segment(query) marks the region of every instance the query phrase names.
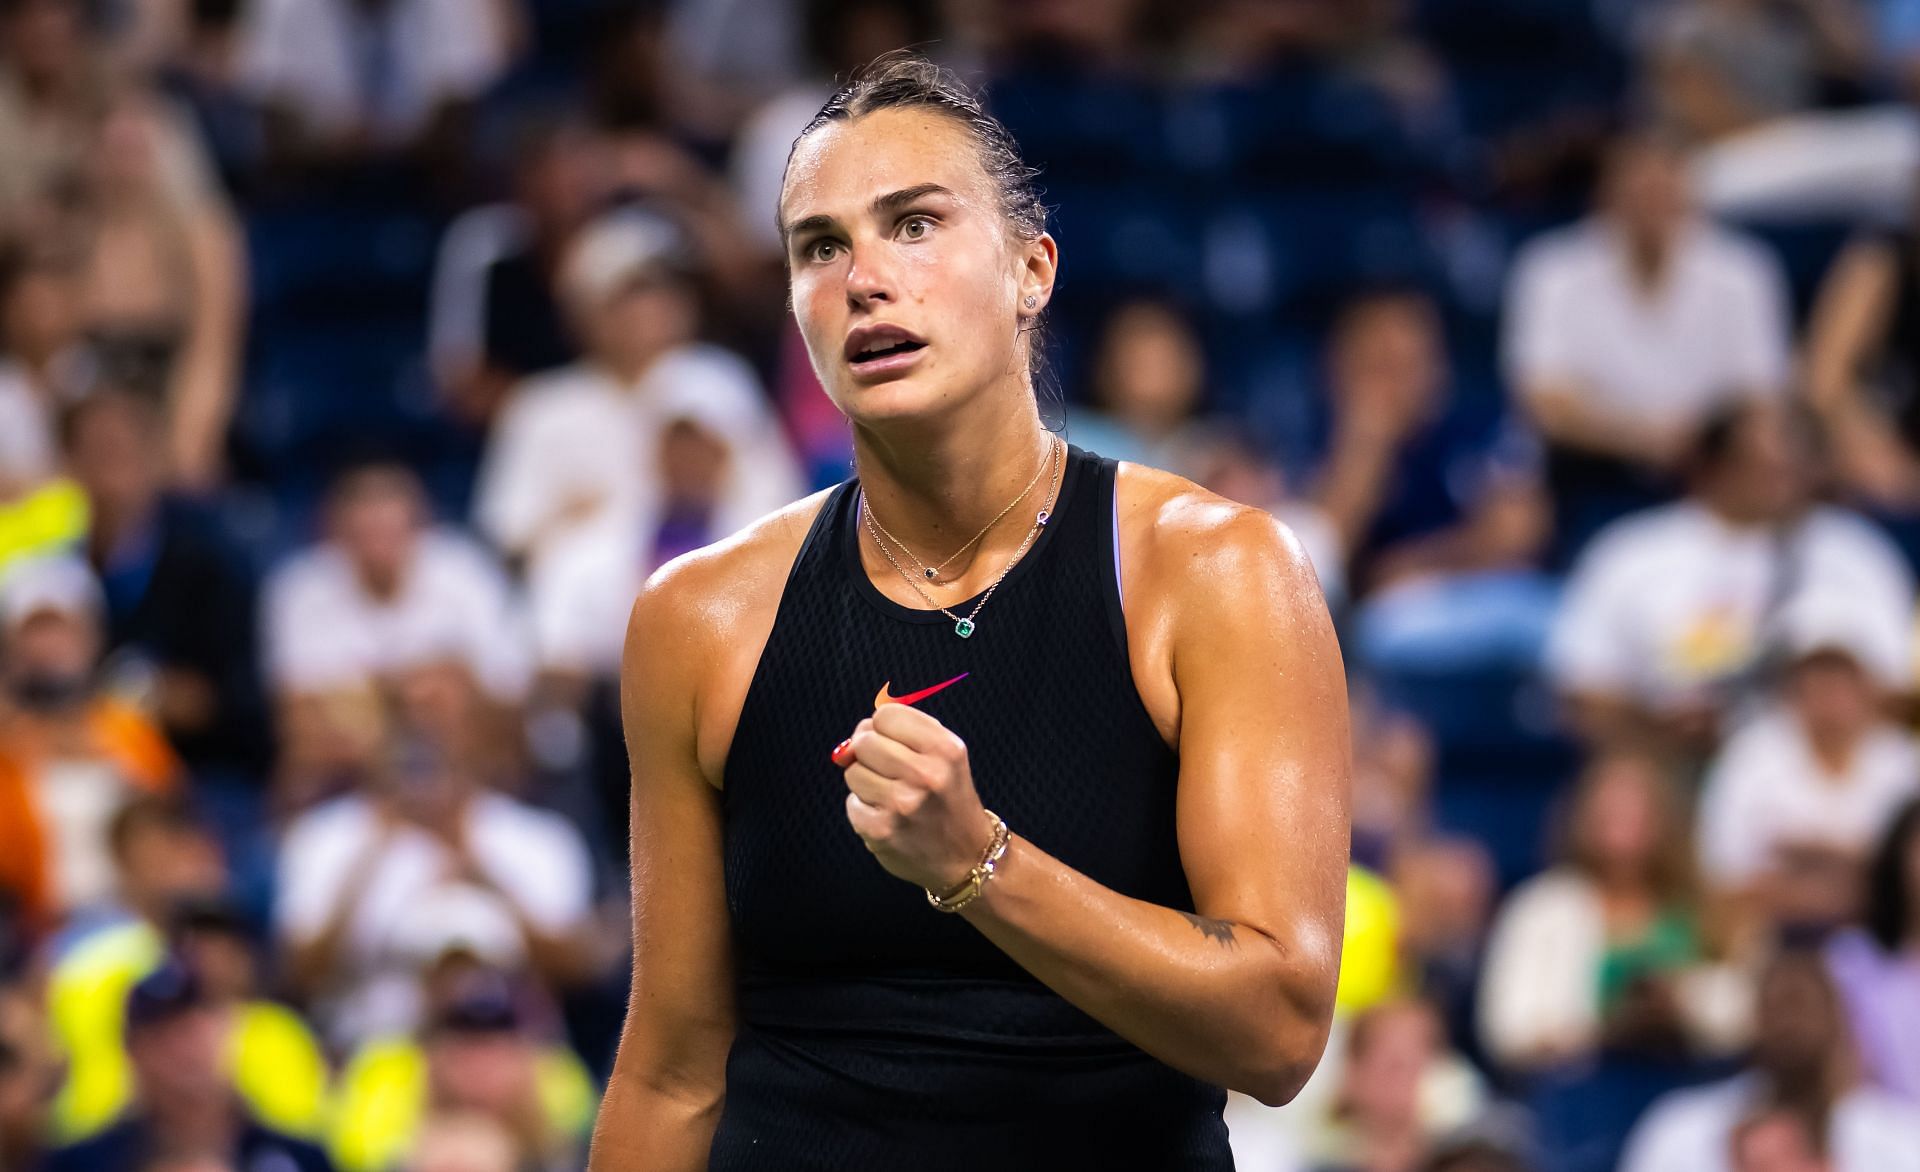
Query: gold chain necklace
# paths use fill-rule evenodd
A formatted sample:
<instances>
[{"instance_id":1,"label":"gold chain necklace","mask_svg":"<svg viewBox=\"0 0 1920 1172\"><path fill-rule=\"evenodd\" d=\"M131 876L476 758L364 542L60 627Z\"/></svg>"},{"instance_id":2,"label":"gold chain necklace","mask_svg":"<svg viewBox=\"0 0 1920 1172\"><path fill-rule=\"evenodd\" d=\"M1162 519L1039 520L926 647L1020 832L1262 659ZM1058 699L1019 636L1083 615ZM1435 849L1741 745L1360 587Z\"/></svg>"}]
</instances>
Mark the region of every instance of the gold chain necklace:
<instances>
[{"instance_id":1,"label":"gold chain necklace","mask_svg":"<svg viewBox=\"0 0 1920 1172\"><path fill-rule=\"evenodd\" d=\"M1051 455L1052 474L1047 498L1048 506L1037 511L1035 519L1020 545L968 615L962 616L943 606L926 593L914 576L903 567L881 536L881 531L867 501L864 491L860 493L860 511L875 545L889 563L922 601L954 621L954 634L963 639L970 638L977 628L978 616L1013 568L1023 557L1050 519L1050 511L1059 483L1061 442L1056 439Z\"/></svg>"},{"instance_id":2,"label":"gold chain necklace","mask_svg":"<svg viewBox=\"0 0 1920 1172\"><path fill-rule=\"evenodd\" d=\"M1021 493L1011 501L973 537L950 556L936 566L928 566L917 557L906 544L896 537L874 518L869 508L866 512L874 527L907 557L925 579L942 586L950 584L938 576L949 565L977 544L1022 501L1029 495L1048 465L1048 461L1043 461Z\"/></svg>"}]
</instances>

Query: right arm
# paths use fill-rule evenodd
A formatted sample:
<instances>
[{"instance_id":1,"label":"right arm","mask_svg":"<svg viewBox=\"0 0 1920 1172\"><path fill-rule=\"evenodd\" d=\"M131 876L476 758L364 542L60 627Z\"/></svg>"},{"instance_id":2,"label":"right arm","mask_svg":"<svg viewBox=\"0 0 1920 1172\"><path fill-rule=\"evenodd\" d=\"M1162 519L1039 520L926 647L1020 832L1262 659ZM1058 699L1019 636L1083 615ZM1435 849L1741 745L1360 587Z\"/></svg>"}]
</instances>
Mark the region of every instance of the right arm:
<instances>
[{"instance_id":1,"label":"right arm","mask_svg":"<svg viewBox=\"0 0 1920 1172\"><path fill-rule=\"evenodd\" d=\"M1882 413L1874 408L1861 383L1865 367L1884 340L1897 292L1897 258L1885 242L1865 241L1847 247L1820 288L1808 327L1805 376L1808 399L1831 432L1842 476L1855 488L1879 500L1901 500L1915 488L1916 472L1901 440Z\"/></svg>"},{"instance_id":2,"label":"right arm","mask_svg":"<svg viewBox=\"0 0 1920 1172\"><path fill-rule=\"evenodd\" d=\"M697 673L712 662L709 625L703 622L681 572L668 568L647 584L632 610L622 662L622 710L632 772L631 849L634 966L625 1027L595 1132L590 1167L594 1172L644 1168L652 1172L693 1172L704 1167L723 1102L725 1063L734 1032L732 968L723 882L721 796L702 768L697 738Z\"/></svg>"}]
</instances>

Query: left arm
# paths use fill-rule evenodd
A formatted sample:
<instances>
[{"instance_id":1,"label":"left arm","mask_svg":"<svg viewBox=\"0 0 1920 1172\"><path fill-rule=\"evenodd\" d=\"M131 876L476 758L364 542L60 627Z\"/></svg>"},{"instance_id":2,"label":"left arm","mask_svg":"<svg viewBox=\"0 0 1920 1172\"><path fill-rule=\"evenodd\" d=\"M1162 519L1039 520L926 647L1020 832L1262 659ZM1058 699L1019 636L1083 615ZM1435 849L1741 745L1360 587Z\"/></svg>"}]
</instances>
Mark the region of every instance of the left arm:
<instances>
[{"instance_id":1,"label":"left arm","mask_svg":"<svg viewBox=\"0 0 1920 1172\"><path fill-rule=\"evenodd\" d=\"M1279 524L1261 512L1189 497L1160 506L1136 596L1164 613L1144 616L1162 640L1178 710L1178 843L1197 913L1187 913L1125 896L1082 875L1016 834L984 893L961 912L977 929L1060 995L1155 1057L1192 1075L1277 1104L1289 1100L1310 1076L1326 1044L1340 959L1348 840L1349 737L1344 672L1327 613L1307 558ZM963 743L933 717L904 705L888 705L857 728L847 773L849 820L887 871L923 887L948 891L977 862L988 834Z\"/></svg>"},{"instance_id":2,"label":"left arm","mask_svg":"<svg viewBox=\"0 0 1920 1172\"><path fill-rule=\"evenodd\" d=\"M192 272L193 305L188 335L169 389L170 451L174 481L189 490L211 490L222 477L228 428L233 413L245 314L245 261L236 226L224 208L209 205L187 209L187 244Z\"/></svg>"}]
</instances>

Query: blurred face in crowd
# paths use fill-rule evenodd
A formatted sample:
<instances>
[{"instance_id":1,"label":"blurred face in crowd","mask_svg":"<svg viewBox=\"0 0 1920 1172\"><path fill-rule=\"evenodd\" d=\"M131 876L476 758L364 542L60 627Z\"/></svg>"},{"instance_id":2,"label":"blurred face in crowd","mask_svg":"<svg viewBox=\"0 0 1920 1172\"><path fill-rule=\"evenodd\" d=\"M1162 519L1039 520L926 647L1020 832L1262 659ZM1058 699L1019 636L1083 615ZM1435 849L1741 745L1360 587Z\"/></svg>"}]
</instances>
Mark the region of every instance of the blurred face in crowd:
<instances>
[{"instance_id":1,"label":"blurred face in crowd","mask_svg":"<svg viewBox=\"0 0 1920 1172\"><path fill-rule=\"evenodd\" d=\"M1583 780L1574 813L1574 834L1577 852L1600 877L1618 880L1645 880L1668 831L1662 780L1650 762L1632 756L1613 756L1597 762Z\"/></svg>"},{"instance_id":2,"label":"blurred face in crowd","mask_svg":"<svg viewBox=\"0 0 1920 1172\"><path fill-rule=\"evenodd\" d=\"M70 268L44 261L34 261L16 278L0 307L0 344L7 354L35 367L53 359L77 340L81 329L82 310L78 284Z\"/></svg>"},{"instance_id":3,"label":"blurred face in crowd","mask_svg":"<svg viewBox=\"0 0 1920 1172\"><path fill-rule=\"evenodd\" d=\"M498 1120L515 1119L535 1094L536 1047L523 1035L512 1029L444 1029L433 1032L426 1045L431 1101L444 1107L477 1112Z\"/></svg>"},{"instance_id":4,"label":"blurred face in crowd","mask_svg":"<svg viewBox=\"0 0 1920 1172\"><path fill-rule=\"evenodd\" d=\"M1697 490L1719 513L1747 523L1767 523L1789 519L1802 510L1811 496L1814 469L1808 436L1792 414L1773 404L1757 403L1742 416L1727 451L1714 467L1702 471Z\"/></svg>"},{"instance_id":5,"label":"blurred face in crowd","mask_svg":"<svg viewBox=\"0 0 1920 1172\"><path fill-rule=\"evenodd\" d=\"M1428 1007L1416 1001L1385 1005L1364 1016L1355 1026L1343 1102L1358 1119L1382 1126L1407 1126L1417 1122L1419 1089L1423 1077L1439 1047L1439 1027Z\"/></svg>"},{"instance_id":6,"label":"blurred face in crowd","mask_svg":"<svg viewBox=\"0 0 1920 1172\"><path fill-rule=\"evenodd\" d=\"M1384 411L1412 422L1431 414L1443 390L1446 368L1439 319L1431 302L1415 295L1397 295L1372 299L1350 310L1335 330L1330 361L1333 391L1345 409Z\"/></svg>"},{"instance_id":7,"label":"blurred face in crowd","mask_svg":"<svg viewBox=\"0 0 1920 1172\"><path fill-rule=\"evenodd\" d=\"M1192 415L1201 394L1205 375L1204 358L1198 340L1180 317L1167 307L1149 302L1136 302L1120 308L1108 323L1098 364L1097 391L1106 409L1138 430L1151 436L1168 433Z\"/></svg>"},{"instance_id":8,"label":"blurred face in crowd","mask_svg":"<svg viewBox=\"0 0 1920 1172\"><path fill-rule=\"evenodd\" d=\"M217 843L202 828L158 820L144 820L133 825L120 844L116 860L121 891L130 905L159 916L185 901L214 899L222 894L227 882L226 868Z\"/></svg>"},{"instance_id":9,"label":"blurred face in crowd","mask_svg":"<svg viewBox=\"0 0 1920 1172\"><path fill-rule=\"evenodd\" d=\"M60 78L74 68L81 55L84 43L84 32L78 0L20 0L15 11L0 28L0 47L9 62L31 83L43 83Z\"/></svg>"},{"instance_id":10,"label":"blurred face in crowd","mask_svg":"<svg viewBox=\"0 0 1920 1172\"><path fill-rule=\"evenodd\" d=\"M1805 1122L1791 1112L1775 1111L1750 1122L1736 1131L1732 1146L1732 1172L1826 1172L1831 1166L1819 1152Z\"/></svg>"},{"instance_id":11,"label":"blurred face in crowd","mask_svg":"<svg viewBox=\"0 0 1920 1172\"><path fill-rule=\"evenodd\" d=\"M464 1112L433 1117L423 1124L411 1158L406 1164L407 1172L516 1172L520 1162L512 1136L501 1124L487 1116Z\"/></svg>"},{"instance_id":12,"label":"blurred face in crowd","mask_svg":"<svg viewBox=\"0 0 1920 1172\"><path fill-rule=\"evenodd\" d=\"M678 504L711 506L718 501L724 485L730 459L730 450L724 440L691 420L681 419L670 424L661 435L660 469L665 498Z\"/></svg>"},{"instance_id":13,"label":"blurred face in crowd","mask_svg":"<svg viewBox=\"0 0 1920 1172\"><path fill-rule=\"evenodd\" d=\"M96 144L88 158L95 190L111 199L136 196L152 191L156 181L156 113L150 101L132 90L118 96L98 129Z\"/></svg>"},{"instance_id":14,"label":"blurred face in crowd","mask_svg":"<svg viewBox=\"0 0 1920 1172\"><path fill-rule=\"evenodd\" d=\"M196 1008L179 1011L163 1020L128 1029L125 1046L139 1085L141 1100L157 1113L170 1107L203 1105L232 1093L225 1061L229 1023L225 1014L212 1008Z\"/></svg>"},{"instance_id":15,"label":"blurred face in crowd","mask_svg":"<svg viewBox=\"0 0 1920 1172\"><path fill-rule=\"evenodd\" d=\"M1050 237L1019 241L973 140L957 120L927 109L886 109L821 127L797 144L789 163L780 212L786 231L792 307L819 379L834 403L858 425L945 416L992 392L1015 388L1029 399L1022 282L1029 274L1050 279L1055 248Z\"/></svg>"},{"instance_id":16,"label":"blurred face in crowd","mask_svg":"<svg viewBox=\"0 0 1920 1172\"><path fill-rule=\"evenodd\" d=\"M0 647L5 650L0 659L8 689L17 705L43 711L71 710L85 701L101 645L96 617L67 610L42 609L25 616L0 638Z\"/></svg>"},{"instance_id":17,"label":"blurred face in crowd","mask_svg":"<svg viewBox=\"0 0 1920 1172\"><path fill-rule=\"evenodd\" d=\"M583 128L565 127L554 130L533 147L517 174L517 200L530 213L543 234L560 235L582 222L593 212L605 188L605 170L595 141Z\"/></svg>"},{"instance_id":18,"label":"blurred face in crowd","mask_svg":"<svg viewBox=\"0 0 1920 1172\"><path fill-rule=\"evenodd\" d=\"M656 272L637 274L632 281L586 310L583 316L588 346L601 362L626 376L637 374L664 352L694 339L699 325L699 303L692 286Z\"/></svg>"},{"instance_id":19,"label":"blurred face in crowd","mask_svg":"<svg viewBox=\"0 0 1920 1172\"><path fill-rule=\"evenodd\" d=\"M44 1112L59 1084L57 1065L49 1049L45 1026L29 996L11 987L0 987L0 1158L14 1145L31 1141L43 1128Z\"/></svg>"},{"instance_id":20,"label":"blurred face in crowd","mask_svg":"<svg viewBox=\"0 0 1920 1172\"><path fill-rule=\"evenodd\" d=\"M246 937L235 930L217 930L210 927L196 927L179 934L175 947L180 956L198 975L210 1001L217 1005L235 1004L252 997L255 991L257 970L252 945Z\"/></svg>"},{"instance_id":21,"label":"blurred face in crowd","mask_svg":"<svg viewBox=\"0 0 1920 1172\"><path fill-rule=\"evenodd\" d=\"M1872 678L1851 655L1838 651L1824 651L1805 658L1792 667L1788 680L1788 698L1803 724L1817 741L1836 740L1850 741L1867 733L1880 719L1879 690Z\"/></svg>"},{"instance_id":22,"label":"blurred face in crowd","mask_svg":"<svg viewBox=\"0 0 1920 1172\"><path fill-rule=\"evenodd\" d=\"M1755 1065L1777 1081L1795 1085L1824 1080L1843 1041L1843 1027L1837 998L1817 955L1786 955L1775 961L1762 980L1755 1012L1757 1027L1753 1055Z\"/></svg>"},{"instance_id":23,"label":"blurred face in crowd","mask_svg":"<svg viewBox=\"0 0 1920 1172\"><path fill-rule=\"evenodd\" d=\"M1691 197L1681 156L1671 148L1643 138L1616 145L1607 161L1601 192L1602 208L1637 247L1662 246L1686 220L1691 210Z\"/></svg>"},{"instance_id":24,"label":"blurred face in crowd","mask_svg":"<svg viewBox=\"0 0 1920 1172\"><path fill-rule=\"evenodd\" d=\"M432 755L443 772L465 776L461 764L469 761L482 713L483 699L471 671L463 661L452 658L414 665L399 673L393 681L398 717L407 734L424 740L432 749ZM459 778L446 778L452 784Z\"/></svg>"},{"instance_id":25,"label":"blurred face in crowd","mask_svg":"<svg viewBox=\"0 0 1920 1172\"><path fill-rule=\"evenodd\" d=\"M162 454L157 417L151 407L129 396L112 394L89 403L73 421L67 448L67 470L86 492L93 512L115 518L139 517L150 508L160 492L163 477Z\"/></svg>"},{"instance_id":26,"label":"blurred face in crowd","mask_svg":"<svg viewBox=\"0 0 1920 1172\"><path fill-rule=\"evenodd\" d=\"M336 488L330 511L330 535L350 560L364 585L376 593L390 593L397 588L412 557L425 517L425 506L418 484L408 472L393 468L375 468L354 472Z\"/></svg>"}]
</instances>

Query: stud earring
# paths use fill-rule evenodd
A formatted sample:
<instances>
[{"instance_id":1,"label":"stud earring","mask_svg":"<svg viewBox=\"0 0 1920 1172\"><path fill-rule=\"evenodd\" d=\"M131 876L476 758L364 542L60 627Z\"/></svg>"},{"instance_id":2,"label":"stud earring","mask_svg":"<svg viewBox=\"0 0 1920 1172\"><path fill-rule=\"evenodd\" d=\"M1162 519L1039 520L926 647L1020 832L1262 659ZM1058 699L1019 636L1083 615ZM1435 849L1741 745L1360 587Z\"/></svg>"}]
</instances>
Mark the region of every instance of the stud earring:
<instances>
[{"instance_id":1,"label":"stud earring","mask_svg":"<svg viewBox=\"0 0 1920 1172\"><path fill-rule=\"evenodd\" d=\"M1025 306L1030 309L1034 308L1037 304L1037 297L1033 295L1030 295L1025 298Z\"/></svg>"}]
</instances>

